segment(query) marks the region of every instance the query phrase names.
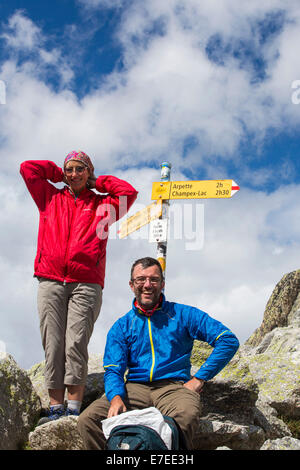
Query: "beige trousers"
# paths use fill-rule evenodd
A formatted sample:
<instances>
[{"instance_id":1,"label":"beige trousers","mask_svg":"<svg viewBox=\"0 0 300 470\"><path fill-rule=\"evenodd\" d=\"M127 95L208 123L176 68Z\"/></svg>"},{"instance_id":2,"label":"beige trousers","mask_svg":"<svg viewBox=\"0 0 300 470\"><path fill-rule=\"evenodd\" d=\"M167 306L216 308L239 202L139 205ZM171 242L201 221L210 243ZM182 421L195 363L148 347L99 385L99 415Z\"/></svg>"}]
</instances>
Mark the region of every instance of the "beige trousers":
<instances>
[{"instance_id":1,"label":"beige trousers","mask_svg":"<svg viewBox=\"0 0 300 470\"><path fill-rule=\"evenodd\" d=\"M86 380L88 359L88 344L97 318L100 312L102 301L102 288L99 284L77 283L69 283L65 285L61 282L38 277L39 281L38 296L38 309L40 320L40 328L45 355L45 381L48 389L62 389L67 385L84 385Z\"/></svg>"},{"instance_id":2,"label":"beige trousers","mask_svg":"<svg viewBox=\"0 0 300 470\"><path fill-rule=\"evenodd\" d=\"M183 434L188 449L193 449L193 441L198 427L201 410L200 395L184 387L182 382L166 380L162 380L149 383L140 383L128 382L126 385L127 394L124 400L127 410L141 409L153 406L157 408L162 414L172 417L179 426ZM78 421L78 429L83 440L84 444L86 450L104 450L106 446L106 442L101 425L101 421L107 418L110 403L104 394L102 397L96 400L80 414Z\"/></svg>"}]
</instances>

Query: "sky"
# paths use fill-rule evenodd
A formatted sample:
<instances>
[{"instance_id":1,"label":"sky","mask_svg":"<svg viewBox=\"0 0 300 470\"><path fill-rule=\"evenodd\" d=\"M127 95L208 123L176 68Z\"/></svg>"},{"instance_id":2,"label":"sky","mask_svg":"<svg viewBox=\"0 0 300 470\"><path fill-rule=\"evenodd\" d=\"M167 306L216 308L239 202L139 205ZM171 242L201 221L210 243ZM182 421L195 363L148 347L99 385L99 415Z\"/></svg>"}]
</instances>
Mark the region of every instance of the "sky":
<instances>
[{"instance_id":1,"label":"sky","mask_svg":"<svg viewBox=\"0 0 300 470\"><path fill-rule=\"evenodd\" d=\"M300 5L298 0L254 0L250 2L233 0L80 0L0 0L0 193L2 201L0 215L0 348L11 354L21 367L27 369L44 359L40 336L36 301L37 281L33 276L33 263L36 251L38 212L19 173L20 162L29 159L47 159L62 167L65 155L73 149L83 149L94 162L96 176L110 174L129 181L140 193L128 216L151 203L152 183L160 180L160 164L165 161L171 162L171 181L233 179L241 188L232 198L170 201L170 213L165 295L170 300L196 306L231 328L243 344L262 322L264 310L272 291L283 275L300 267L300 225L298 196L300 188L300 63L298 49L300 38ZM132 294L128 285L130 269L134 260L143 256L156 256L156 244L148 241L149 225L123 239L118 238L119 222L111 227L107 251L106 279L102 307L89 347L90 354L103 354L106 335L111 325L131 308Z\"/></svg>"}]
</instances>

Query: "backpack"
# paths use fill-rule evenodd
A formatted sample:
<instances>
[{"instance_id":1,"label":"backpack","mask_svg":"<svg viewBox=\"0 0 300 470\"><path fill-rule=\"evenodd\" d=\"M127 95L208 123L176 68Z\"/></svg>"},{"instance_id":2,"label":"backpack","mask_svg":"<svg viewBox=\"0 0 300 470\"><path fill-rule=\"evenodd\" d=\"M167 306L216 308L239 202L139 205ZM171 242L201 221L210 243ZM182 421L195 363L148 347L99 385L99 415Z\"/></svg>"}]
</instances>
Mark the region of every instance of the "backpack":
<instances>
[{"instance_id":1,"label":"backpack","mask_svg":"<svg viewBox=\"0 0 300 470\"><path fill-rule=\"evenodd\" d=\"M125 424L123 425L119 425L113 428L107 441L107 450L169 450L157 431L145 425L129 424ZM171 428L172 432L172 450L175 450L179 449L179 432L176 424L174 420L168 416L164 416L164 419Z\"/></svg>"}]
</instances>

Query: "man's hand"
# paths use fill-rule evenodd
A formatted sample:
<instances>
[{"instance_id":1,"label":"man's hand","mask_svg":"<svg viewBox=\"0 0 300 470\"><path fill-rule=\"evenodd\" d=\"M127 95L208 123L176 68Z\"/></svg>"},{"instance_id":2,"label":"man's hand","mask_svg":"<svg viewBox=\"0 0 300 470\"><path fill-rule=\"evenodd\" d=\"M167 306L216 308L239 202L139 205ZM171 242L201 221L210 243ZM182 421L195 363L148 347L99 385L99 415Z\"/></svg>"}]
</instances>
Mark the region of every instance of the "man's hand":
<instances>
[{"instance_id":1,"label":"man's hand","mask_svg":"<svg viewBox=\"0 0 300 470\"><path fill-rule=\"evenodd\" d=\"M204 380L193 377L192 379L185 383L184 382L184 387L188 388L190 390L200 393L202 389L205 382Z\"/></svg>"},{"instance_id":2,"label":"man's hand","mask_svg":"<svg viewBox=\"0 0 300 470\"><path fill-rule=\"evenodd\" d=\"M111 401L111 405L108 412L108 418L112 417L127 411L127 409L123 401L119 395L115 395Z\"/></svg>"}]
</instances>

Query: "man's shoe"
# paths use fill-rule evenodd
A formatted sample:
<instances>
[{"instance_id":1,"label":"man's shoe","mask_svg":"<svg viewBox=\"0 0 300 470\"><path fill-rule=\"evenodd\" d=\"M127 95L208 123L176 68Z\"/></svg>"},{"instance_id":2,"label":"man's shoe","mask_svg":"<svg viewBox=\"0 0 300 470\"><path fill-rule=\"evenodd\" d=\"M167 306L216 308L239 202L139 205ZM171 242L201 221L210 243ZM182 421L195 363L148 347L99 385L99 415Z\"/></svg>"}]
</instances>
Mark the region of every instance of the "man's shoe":
<instances>
[{"instance_id":1,"label":"man's shoe","mask_svg":"<svg viewBox=\"0 0 300 470\"><path fill-rule=\"evenodd\" d=\"M65 414L65 416L79 416L79 411L75 409L67 408Z\"/></svg>"},{"instance_id":2,"label":"man's shoe","mask_svg":"<svg viewBox=\"0 0 300 470\"><path fill-rule=\"evenodd\" d=\"M47 416L41 418L38 422L37 426L39 426L48 422L56 420L64 416L65 416L65 411L63 407L56 409L50 406L50 408Z\"/></svg>"}]
</instances>

